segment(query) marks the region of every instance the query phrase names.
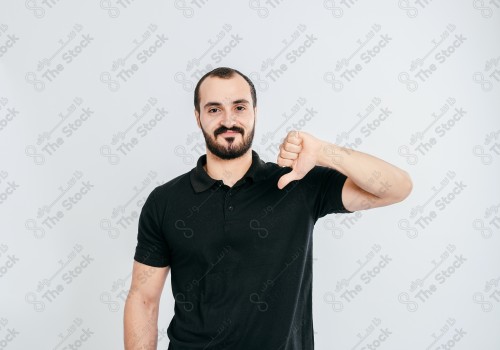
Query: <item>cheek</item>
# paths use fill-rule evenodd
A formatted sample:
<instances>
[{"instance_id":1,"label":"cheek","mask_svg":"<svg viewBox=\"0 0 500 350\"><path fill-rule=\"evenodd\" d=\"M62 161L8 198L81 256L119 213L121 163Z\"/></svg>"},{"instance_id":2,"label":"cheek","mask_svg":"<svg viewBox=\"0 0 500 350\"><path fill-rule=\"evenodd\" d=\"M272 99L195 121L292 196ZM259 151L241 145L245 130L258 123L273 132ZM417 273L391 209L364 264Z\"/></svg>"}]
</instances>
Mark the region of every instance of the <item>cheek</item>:
<instances>
[{"instance_id":1,"label":"cheek","mask_svg":"<svg viewBox=\"0 0 500 350\"><path fill-rule=\"evenodd\" d=\"M216 127L217 122L215 118L210 118L212 119L207 118L207 119L202 118L200 121L201 125L205 131L209 132L210 131L215 129Z\"/></svg>"},{"instance_id":2,"label":"cheek","mask_svg":"<svg viewBox=\"0 0 500 350\"><path fill-rule=\"evenodd\" d=\"M247 128L250 130L253 128L254 128L255 124L255 118L251 117L251 119L250 117L246 123L245 123Z\"/></svg>"}]
</instances>

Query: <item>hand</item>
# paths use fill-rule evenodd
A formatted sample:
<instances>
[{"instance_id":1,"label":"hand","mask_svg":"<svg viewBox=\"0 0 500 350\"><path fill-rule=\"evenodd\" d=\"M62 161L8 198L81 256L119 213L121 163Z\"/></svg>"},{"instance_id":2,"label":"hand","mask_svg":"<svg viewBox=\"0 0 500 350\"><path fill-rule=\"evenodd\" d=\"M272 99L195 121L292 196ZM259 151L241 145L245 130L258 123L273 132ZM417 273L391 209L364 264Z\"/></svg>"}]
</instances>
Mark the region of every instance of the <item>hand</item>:
<instances>
[{"instance_id":1,"label":"hand","mask_svg":"<svg viewBox=\"0 0 500 350\"><path fill-rule=\"evenodd\" d=\"M292 168L292 171L282 176L278 182L278 188L283 189L289 182L302 179L317 163L319 153L322 147L322 141L307 133L306 132L290 131L287 136L279 147L280 151L278 155L277 164L283 167L287 166Z\"/></svg>"}]
</instances>

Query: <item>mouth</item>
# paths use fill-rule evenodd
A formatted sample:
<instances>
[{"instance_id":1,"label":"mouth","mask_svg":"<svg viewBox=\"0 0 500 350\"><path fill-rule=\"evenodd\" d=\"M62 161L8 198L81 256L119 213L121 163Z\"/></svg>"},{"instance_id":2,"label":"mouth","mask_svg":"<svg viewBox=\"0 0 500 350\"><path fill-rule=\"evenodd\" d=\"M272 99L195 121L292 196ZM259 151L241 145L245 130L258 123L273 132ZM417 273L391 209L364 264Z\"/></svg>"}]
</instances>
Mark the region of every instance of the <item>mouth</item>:
<instances>
[{"instance_id":1,"label":"mouth","mask_svg":"<svg viewBox=\"0 0 500 350\"><path fill-rule=\"evenodd\" d=\"M243 130L235 127L235 128L230 129L224 128L219 128L219 129L215 131L215 137L216 139L219 135L223 138L228 139L226 138L231 138L234 140L235 136L239 134L243 135Z\"/></svg>"},{"instance_id":2,"label":"mouth","mask_svg":"<svg viewBox=\"0 0 500 350\"><path fill-rule=\"evenodd\" d=\"M219 134L220 135L224 137L230 136L233 137L237 134L240 134L240 132L236 131L228 130L224 132Z\"/></svg>"}]
</instances>

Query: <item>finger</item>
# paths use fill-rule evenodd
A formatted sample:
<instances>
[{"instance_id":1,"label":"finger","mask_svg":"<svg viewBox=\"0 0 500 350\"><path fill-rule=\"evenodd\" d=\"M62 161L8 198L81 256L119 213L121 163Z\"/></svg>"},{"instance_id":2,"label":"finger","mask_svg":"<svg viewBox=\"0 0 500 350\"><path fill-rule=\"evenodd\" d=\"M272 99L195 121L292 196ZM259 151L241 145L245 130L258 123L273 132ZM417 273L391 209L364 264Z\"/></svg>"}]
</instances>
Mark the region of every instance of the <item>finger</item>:
<instances>
[{"instance_id":1,"label":"finger","mask_svg":"<svg viewBox=\"0 0 500 350\"><path fill-rule=\"evenodd\" d=\"M297 159L299 154L295 152L289 152L283 149L280 150L279 156L284 159L294 160Z\"/></svg>"},{"instance_id":2,"label":"finger","mask_svg":"<svg viewBox=\"0 0 500 350\"><path fill-rule=\"evenodd\" d=\"M283 158L280 156L278 156L277 164L283 167L292 167L294 160L287 159Z\"/></svg>"},{"instance_id":3,"label":"finger","mask_svg":"<svg viewBox=\"0 0 500 350\"><path fill-rule=\"evenodd\" d=\"M288 183L297 179L297 175L292 169L292 171L280 177L280 178L277 185L279 189L283 189Z\"/></svg>"},{"instance_id":4,"label":"finger","mask_svg":"<svg viewBox=\"0 0 500 350\"><path fill-rule=\"evenodd\" d=\"M296 145L300 145L302 141L298 132L299 131L290 131L287 136L286 141Z\"/></svg>"},{"instance_id":5,"label":"finger","mask_svg":"<svg viewBox=\"0 0 500 350\"><path fill-rule=\"evenodd\" d=\"M281 148L289 152L300 153L301 149L302 151L302 146L301 144L297 145L292 143L286 142L287 143L283 144Z\"/></svg>"}]
</instances>

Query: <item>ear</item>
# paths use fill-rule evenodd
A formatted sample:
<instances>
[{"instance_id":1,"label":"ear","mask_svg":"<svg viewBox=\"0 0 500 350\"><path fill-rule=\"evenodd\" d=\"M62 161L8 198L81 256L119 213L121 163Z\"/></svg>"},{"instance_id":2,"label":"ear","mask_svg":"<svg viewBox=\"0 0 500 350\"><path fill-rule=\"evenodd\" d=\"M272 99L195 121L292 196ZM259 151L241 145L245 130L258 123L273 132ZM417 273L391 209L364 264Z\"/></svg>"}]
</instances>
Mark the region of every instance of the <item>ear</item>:
<instances>
[{"instance_id":1,"label":"ear","mask_svg":"<svg viewBox=\"0 0 500 350\"><path fill-rule=\"evenodd\" d=\"M200 129L201 129L200 117L199 112L195 109L194 111L197 124Z\"/></svg>"}]
</instances>

